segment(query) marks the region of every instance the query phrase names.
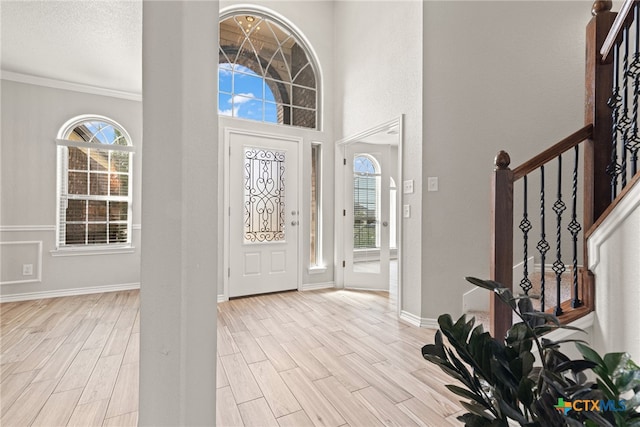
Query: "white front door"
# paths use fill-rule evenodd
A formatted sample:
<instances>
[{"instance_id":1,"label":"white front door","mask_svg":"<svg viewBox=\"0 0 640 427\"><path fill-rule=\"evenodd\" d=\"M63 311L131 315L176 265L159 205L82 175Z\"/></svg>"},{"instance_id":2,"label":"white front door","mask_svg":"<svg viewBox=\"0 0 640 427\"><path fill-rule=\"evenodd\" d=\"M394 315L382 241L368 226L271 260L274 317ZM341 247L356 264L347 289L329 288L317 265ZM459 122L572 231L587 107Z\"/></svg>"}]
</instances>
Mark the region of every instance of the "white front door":
<instances>
[{"instance_id":1,"label":"white front door","mask_svg":"<svg viewBox=\"0 0 640 427\"><path fill-rule=\"evenodd\" d=\"M351 143L345 149L346 166L345 177L345 256L344 287L371 290L389 290L390 232L391 225L390 202L389 146L364 143Z\"/></svg>"},{"instance_id":2,"label":"white front door","mask_svg":"<svg viewBox=\"0 0 640 427\"><path fill-rule=\"evenodd\" d=\"M229 207L229 260L228 285L229 297L233 297L296 289L298 288L298 236L300 225L298 201L298 153L300 140L285 137L239 131L227 131L226 136L229 147L228 203Z\"/></svg>"}]
</instances>

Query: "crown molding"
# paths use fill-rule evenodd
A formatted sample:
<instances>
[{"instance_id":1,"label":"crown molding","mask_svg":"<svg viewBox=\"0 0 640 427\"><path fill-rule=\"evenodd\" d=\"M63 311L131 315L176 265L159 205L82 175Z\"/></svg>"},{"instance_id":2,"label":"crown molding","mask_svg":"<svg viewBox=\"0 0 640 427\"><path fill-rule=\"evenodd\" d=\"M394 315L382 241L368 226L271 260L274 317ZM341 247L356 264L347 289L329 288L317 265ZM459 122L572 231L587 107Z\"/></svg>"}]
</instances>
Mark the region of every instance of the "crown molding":
<instances>
[{"instance_id":1,"label":"crown molding","mask_svg":"<svg viewBox=\"0 0 640 427\"><path fill-rule=\"evenodd\" d=\"M110 97L142 102L142 94L140 93L121 91L94 86L75 83L14 72L1 70L0 79L10 81L52 88Z\"/></svg>"}]
</instances>

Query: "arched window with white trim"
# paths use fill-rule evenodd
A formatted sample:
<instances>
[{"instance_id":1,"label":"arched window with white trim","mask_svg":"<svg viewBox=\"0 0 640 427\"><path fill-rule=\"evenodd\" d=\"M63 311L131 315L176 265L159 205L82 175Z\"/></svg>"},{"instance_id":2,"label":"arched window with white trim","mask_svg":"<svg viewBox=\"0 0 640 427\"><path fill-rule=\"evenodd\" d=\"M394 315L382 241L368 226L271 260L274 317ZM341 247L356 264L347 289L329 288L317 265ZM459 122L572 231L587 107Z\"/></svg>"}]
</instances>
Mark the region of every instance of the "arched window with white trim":
<instances>
[{"instance_id":1,"label":"arched window with white trim","mask_svg":"<svg viewBox=\"0 0 640 427\"><path fill-rule=\"evenodd\" d=\"M253 11L234 11L220 17L219 38L219 89L218 112L221 115L272 123L316 129L318 128L318 106L319 102L317 69L310 51L300 36L280 20L263 12Z\"/></svg>"},{"instance_id":2,"label":"arched window with white trim","mask_svg":"<svg viewBox=\"0 0 640 427\"><path fill-rule=\"evenodd\" d=\"M380 245L380 235L379 224L377 220L380 216L380 202L381 198L380 189L381 188L380 181L381 177L380 170L380 166L374 157L366 154L358 154L354 159L353 171L354 217L354 249L367 249L378 248Z\"/></svg>"},{"instance_id":3,"label":"arched window with white trim","mask_svg":"<svg viewBox=\"0 0 640 427\"><path fill-rule=\"evenodd\" d=\"M56 140L57 144L58 177L57 248L105 247L131 246L132 201L131 172L133 148L130 136L122 126L107 117L86 115L71 119L61 127Z\"/></svg>"}]
</instances>

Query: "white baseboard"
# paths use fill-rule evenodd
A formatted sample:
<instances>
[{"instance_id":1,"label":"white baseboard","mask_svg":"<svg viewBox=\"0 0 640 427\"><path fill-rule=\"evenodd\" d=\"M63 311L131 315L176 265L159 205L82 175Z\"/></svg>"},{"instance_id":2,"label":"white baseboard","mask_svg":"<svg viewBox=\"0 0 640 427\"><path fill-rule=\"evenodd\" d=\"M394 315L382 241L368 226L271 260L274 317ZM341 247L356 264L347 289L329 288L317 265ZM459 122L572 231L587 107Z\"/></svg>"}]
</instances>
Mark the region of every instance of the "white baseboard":
<instances>
[{"instance_id":1,"label":"white baseboard","mask_svg":"<svg viewBox=\"0 0 640 427\"><path fill-rule=\"evenodd\" d=\"M13 302L60 297L81 295L90 294L131 290L140 289L140 283L130 283L128 284L110 285L91 287L68 289L48 291L35 292L5 295L0 295L0 303L9 302Z\"/></svg>"},{"instance_id":2,"label":"white baseboard","mask_svg":"<svg viewBox=\"0 0 640 427\"><path fill-rule=\"evenodd\" d=\"M415 315L406 311L402 310L400 314L400 320L404 321L414 326L424 328L434 329L438 329L439 325L436 319L426 318L422 318Z\"/></svg>"},{"instance_id":3,"label":"white baseboard","mask_svg":"<svg viewBox=\"0 0 640 427\"><path fill-rule=\"evenodd\" d=\"M320 289L335 288L335 282L322 282L324 283L303 284L299 290L302 291L318 290Z\"/></svg>"},{"instance_id":4,"label":"white baseboard","mask_svg":"<svg viewBox=\"0 0 640 427\"><path fill-rule=\"evenodd\" d=\"M224 294L219 294L217 297L217 301L218 303L225 302L229 300Z\"/></svg>"}]
</instances>

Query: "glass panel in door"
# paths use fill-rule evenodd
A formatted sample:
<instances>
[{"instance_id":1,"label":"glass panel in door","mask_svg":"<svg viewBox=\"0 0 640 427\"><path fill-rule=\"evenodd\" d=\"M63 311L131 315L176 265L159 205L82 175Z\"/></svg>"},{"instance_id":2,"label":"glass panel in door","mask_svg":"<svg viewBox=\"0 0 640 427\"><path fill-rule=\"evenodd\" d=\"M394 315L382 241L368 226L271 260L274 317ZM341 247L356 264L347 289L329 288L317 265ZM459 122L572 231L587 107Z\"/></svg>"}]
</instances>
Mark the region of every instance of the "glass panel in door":
<instances>
[{"instance_id":1,"label":"glass panel in door","mask_svg":"<svg viewBox=\"0 0 640 427\"><path fill-rule=\"evenodd\" d=\"M378 290L387 290L389 283L389 175L386 166L389 161L388 146L360 143L354 143L345 148L347 166L345 185L345 207L345 230L350 230L354 236L345 236L345 287Z\"/></svg>"}]
</instances>

